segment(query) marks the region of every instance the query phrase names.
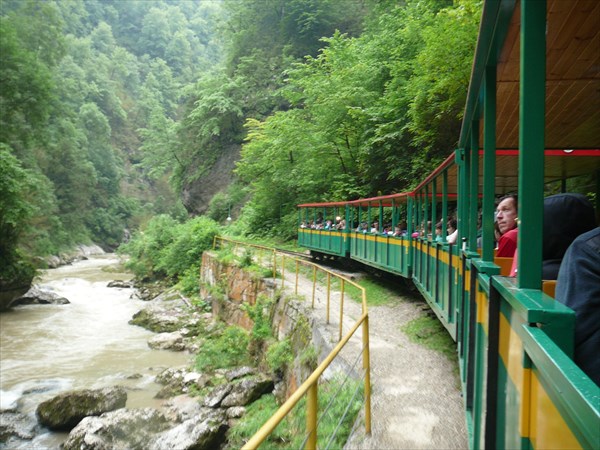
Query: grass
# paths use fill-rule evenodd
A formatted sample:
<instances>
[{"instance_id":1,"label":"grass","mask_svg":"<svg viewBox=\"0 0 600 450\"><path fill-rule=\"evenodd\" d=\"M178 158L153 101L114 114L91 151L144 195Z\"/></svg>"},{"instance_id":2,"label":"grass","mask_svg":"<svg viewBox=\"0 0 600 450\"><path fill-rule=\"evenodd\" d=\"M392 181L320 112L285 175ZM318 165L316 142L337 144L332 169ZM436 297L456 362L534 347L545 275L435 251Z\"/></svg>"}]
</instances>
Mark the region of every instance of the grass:
<instances>
[{"instance_id":1,"label":"grass","mask_svg":"<svg viewBox=\"0 0 600 450\"><path fill-rule=\"evenodd\" d=\"M400 329L406 333L411 341L418 343L430 349L441 353L453 361L456 359L456 345L446 330L438 319L428 316L423 316L409 322Z\"/></svg>"},{"instance_id":2,"label":"grass","mask_svg":"<svg viewBox=\"0 0 600 450\"><path fill-rule=\"evenodd\" d=\"M202 345L196 357L196 361L195 366L200 372L222 368L228 368L245 365L251 362L247 350L250 338L247 332L240 327L234 326L229 326L220 333L208 336Z\"/></svg>"},{"instance_id":3,"label":"grass","mask_svg":"<svg viewBox=\"0 0 600 450\"><path fill-rule=\"evenodd\" d=\"M369 274L356 283L366 290L367 304L370 306L378 306L391 304L398 299L397 286L387 280L370 275ZM358 288L351 284L346 282L344 288L345 294L345 298L349 298L358 303L362 301L362 293ZM313 267L303 264L299 264L299 273L306 278L312 281L313 277ZM316 278L318 284L326 287L327 283L327 273L317 269ZM331 278L331 290L341 291L341 280L333 275ZM286 258L286 265L285 269L287 274L295 273L295 261Z\"/></svg>"},{"instance_id":4,"label":"grass","mask_svg":"<svg viewBox=\"0 0 600 450\"><path fill-rule=\"evenodd\" d=\"M362 384L355 380L348 379L344 385L342 378L335 377L330 380L319 385L318 401L319 405L318 429L317 438L319 446L324 448L330 440L329 448L342 448L348 438L357 415L363 403L363 395ZM226 450L238 448L244 445L277 410L279 406L273 394L268 394L248 406L246 414L228 431L228 442ZM275 450L293 448L302 448L305 437L306 409L305 396L294 408L259 448L263 450ZM338 424L341 419L341 424L337 430ZM348 407L348 413L344 414Z\"/></svg>"}]
</instances>

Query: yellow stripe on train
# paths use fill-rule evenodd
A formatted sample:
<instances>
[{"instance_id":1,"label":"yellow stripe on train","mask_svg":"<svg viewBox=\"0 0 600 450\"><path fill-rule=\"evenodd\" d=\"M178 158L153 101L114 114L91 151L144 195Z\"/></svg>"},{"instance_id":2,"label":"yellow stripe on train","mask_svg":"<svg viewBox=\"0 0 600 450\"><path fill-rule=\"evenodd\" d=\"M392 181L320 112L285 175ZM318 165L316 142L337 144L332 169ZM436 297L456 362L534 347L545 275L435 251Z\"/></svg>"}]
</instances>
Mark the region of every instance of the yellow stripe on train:
<instances>
[{"instance_id":1,"label":"yellow stripe on train","mask_svg":"<svg viewBox=\"0 0 600 450\"><path fill-rule=\"evenodd\" d=\"M523 367L525 357L522 340L504 315L500 314L499 354L505 367L509 378L517 390L519 399L519 432L522 437L530 439L534 449L566 449L581 448L580 444L548 395L533 369ZM515 314L512 319L520 326L524 323Z\"/></svg>"}]
</instances>

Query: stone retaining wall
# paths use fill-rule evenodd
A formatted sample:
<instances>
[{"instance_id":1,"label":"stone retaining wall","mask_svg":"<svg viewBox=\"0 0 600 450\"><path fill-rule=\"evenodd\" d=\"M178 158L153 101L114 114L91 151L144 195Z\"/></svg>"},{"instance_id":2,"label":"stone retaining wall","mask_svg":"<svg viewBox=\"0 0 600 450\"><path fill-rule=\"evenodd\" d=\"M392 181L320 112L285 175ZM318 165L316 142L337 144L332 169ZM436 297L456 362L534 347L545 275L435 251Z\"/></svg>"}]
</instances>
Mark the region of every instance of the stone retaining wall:
<instances>
[{"instance_id":1,"label":"stone retaining wall","mask_svg":"<svg viewBox=\"0 0 600 450\"><path fill-rule=\"evenodd\" d=\"M247 303L254 306L261 294L274 299L269 311L265 312L271 319L273 334L280 341L289 337L294 360L283 375L285 387L282 397L288 398L316 367L316 358L306 358L307 352L312 348L314 355L327 354L330 349L321 348L324 341L314 326L311 311L303 303L292 298L279 290L279 284L272 279L258 278L255 274L233 265L225 265L218 261L214 253L207 252L203 253L200 277L201 298L211 298L212 314L230 325L238 325L251 332L254 323L240 305Z\"/></svg>"}]
</instances>

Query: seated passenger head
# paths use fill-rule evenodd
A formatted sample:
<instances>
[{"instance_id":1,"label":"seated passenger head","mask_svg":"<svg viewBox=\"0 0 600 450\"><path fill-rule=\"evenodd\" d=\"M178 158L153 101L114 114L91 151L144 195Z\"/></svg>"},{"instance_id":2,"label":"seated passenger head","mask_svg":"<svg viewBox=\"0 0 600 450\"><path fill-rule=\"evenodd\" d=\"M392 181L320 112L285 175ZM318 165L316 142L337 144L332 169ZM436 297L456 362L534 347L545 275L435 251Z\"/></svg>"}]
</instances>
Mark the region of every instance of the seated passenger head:
<instances>
[{"instance_id":1,"label":"seated passenger head","mask_svg":"<svg viewBox=\"0 0 600 450\"><path fill-rule=\"evenodd\" d=\"M449 234L453 233L456 229L457 227L457 223L456 219L452 218L451 217L448 221L447 226L447 230Z\"/></svg>"},{"instance_id":2,"label":"seated passenger head","mask_svg":"<svg viewBox=\"0 0 600 450\"><path fill-rule=\"evenodd\" d=\"M517 227L518 203L517 197L514 193L501 198L496 209L496 218L501 235Z\"/></svg>"},{"instance_id":3,"label":"seated passenger head","mask_svg":"<svg viewBox=\"0 0 600 450\"><path fill-rule=\"evenodd\" d=\"M563 193L550 196L544 199L543 247L543 279L556 279L561 261L567 249L576 237L592 229L597 225L593 205L583 194Z\"/></svg>"}]
</instances>

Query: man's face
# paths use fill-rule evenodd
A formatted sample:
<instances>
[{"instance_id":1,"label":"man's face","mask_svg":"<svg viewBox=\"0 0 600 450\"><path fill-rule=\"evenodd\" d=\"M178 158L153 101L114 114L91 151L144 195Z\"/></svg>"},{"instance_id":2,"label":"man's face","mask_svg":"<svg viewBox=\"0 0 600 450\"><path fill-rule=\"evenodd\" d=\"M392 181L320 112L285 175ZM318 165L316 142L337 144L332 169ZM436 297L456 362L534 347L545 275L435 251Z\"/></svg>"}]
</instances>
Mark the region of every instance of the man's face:
<instances>
[{"instance_id":1,"label":"man's face","mask_svg":"<svg viewBox=\"0 0 600 450\"><path fill-rule=\"evenodd\" d=\"M499 229L502 234L504 234L508 231L516 227L517 209L513 198L506 198L499 203L497 207L497 220Z\"/></svg>"}]
</instances>

